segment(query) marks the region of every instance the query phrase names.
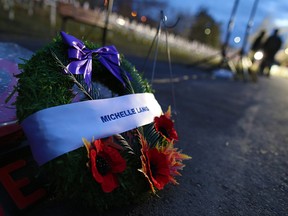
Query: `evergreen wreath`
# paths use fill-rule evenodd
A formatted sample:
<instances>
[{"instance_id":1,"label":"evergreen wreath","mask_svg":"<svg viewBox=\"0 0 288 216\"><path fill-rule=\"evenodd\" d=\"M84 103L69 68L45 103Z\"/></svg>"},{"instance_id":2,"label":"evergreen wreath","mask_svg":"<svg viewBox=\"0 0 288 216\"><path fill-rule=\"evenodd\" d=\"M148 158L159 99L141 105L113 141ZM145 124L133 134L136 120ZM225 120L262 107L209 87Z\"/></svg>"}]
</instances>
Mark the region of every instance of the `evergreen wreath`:
<instances>
[{"instance_id":1,"label":"evergreen wreath","mask_svg":"<svg viewBox=\"0 0 288 216\"><path fill-rule=\"evenodd\" d=\"M46 176L49 195L55 199L76 201L88 206L93 206L100 210L108 209L112 207L121 206L145 199L163 189L167 183L177 184L176 177L184 166L182 161L191 158L173 146L179 138L172 122L170 107L168 111L157 117L150 124L106 138L95 140L88 140L83 136L83 146L52 160L40 167L40 176ZM61 37L67 34L62 31L61 35L56 36L51 43L35 53L32 58L19 65L21 72L18 76L18 83L15 88L18 93L16 101L17 115L20 122L32 114L44 109L60 105L73 103L81 100L98 99L137 93L154 92L146 79L121 55L120 60L120 78L115 76L100 62L97 54L92 54L92 70L91 83L87 83L83 75L67 73L67 66L72 63L67 54L69 47ZM99 45L84 40L83 45L90 50L99 49ZM118 80L122 79L123 83Z\"/></svg>"}]
</instances>

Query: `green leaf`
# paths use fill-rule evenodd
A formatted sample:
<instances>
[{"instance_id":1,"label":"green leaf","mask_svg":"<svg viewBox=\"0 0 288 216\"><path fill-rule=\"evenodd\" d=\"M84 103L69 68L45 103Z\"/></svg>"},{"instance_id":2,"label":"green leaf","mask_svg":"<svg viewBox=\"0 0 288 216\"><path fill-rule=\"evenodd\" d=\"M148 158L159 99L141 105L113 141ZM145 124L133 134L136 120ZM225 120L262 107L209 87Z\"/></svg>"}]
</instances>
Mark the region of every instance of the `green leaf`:
<instances>
[{"instance_id":1,"label":"green leaf","mask_svg":"<svg viewBox=\"0 0 288 216\"><path fill-rule=\"evenodd\" d=\"M135 154L133 150L124 137L119 134L115 134L117 135L114 135L114 137L117 141L118 144L124 148L124 152L125 151L129 154Z\"/></svg>"}]
</instances>

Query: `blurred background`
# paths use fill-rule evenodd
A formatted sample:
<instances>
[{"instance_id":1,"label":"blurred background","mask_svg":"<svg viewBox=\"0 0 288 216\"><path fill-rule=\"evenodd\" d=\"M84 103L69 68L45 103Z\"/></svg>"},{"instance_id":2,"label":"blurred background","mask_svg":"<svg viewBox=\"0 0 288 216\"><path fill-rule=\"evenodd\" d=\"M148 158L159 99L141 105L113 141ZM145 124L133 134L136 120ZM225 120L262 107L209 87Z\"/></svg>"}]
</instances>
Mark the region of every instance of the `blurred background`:
<instances>
[{"instance_id":1,"label":"blurred background","mask_svg":"<svg viewBox=\"0 0 288 216\"><path fill-rule=\"evenodd\" d=\"M92 0L1 0L0 15L0 41L16 41L34 51L50 41L61 29L78 37L88 39L100 44L114 44L121 53L142 57L147 55L150 47L159 29L159 23L162 18L159 12L163 11L168 35L161 33L159 43L160 58L164 59L166 52L166 44L168 40L174 62L189 64L210 56L214 59L208 64L218 63L221 58L221 50L224 46L228 53L243 49L245 53L249 51L250 45L260 31L265 30L267 38L274 28L279 28L283 41L283 45L277 56L277 60L283 65L287 65L287 41L288 19L286 13L288 9L288 4L286 0L280 0L276 1L270 0L239 1L189 0L176 1L170 0ZM219 53L219 58L214 58Z\"/></svg>"}]
</instances>

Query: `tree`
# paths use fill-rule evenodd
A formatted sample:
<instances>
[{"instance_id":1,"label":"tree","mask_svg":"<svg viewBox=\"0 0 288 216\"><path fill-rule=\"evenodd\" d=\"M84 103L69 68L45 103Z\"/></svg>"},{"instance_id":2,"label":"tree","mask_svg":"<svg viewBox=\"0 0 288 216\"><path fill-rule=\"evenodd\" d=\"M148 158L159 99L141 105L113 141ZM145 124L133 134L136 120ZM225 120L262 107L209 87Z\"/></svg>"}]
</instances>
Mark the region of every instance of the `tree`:
<instances>
[{"instance_id":1,"label":"tree","mask_svg":"<svg viewBox=\"0 0 288 216\"><path fill-rule=\"evenodd\" d=\"M210 16L205 8L201 8L194 18L194 19L191 26L189 37L190 40L195 40L213 47L218 48L219 48L221 44L220 37L220 24L218 23Z\"/></svg>"}]
</instances>

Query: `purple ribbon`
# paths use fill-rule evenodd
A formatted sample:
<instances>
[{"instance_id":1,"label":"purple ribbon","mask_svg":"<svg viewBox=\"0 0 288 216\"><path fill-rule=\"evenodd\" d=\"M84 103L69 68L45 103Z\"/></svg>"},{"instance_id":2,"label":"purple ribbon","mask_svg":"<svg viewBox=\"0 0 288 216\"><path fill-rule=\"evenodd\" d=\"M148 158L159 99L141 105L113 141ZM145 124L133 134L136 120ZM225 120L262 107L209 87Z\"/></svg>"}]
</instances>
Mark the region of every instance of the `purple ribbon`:
<instances>
[{"instance_id":1,"label":"purple ribbon","mask_svg":"<svg viewBox=\"0 0 288 216\"><path fill-rule=\"evenodd\" d=\"M66 67L72 74L83 74L85 82L90 89L91 84L92 66L92 54L97 54L98 60L125 86L125 82L122 78L119 58L119 54L114 46L107 46L99 48L100 49L91 50L85 47L84 43L80 40L62 31L60 32L62 39L69 47L68 52L68 56L71 61Z\"/></svg>"}]
</instances>

